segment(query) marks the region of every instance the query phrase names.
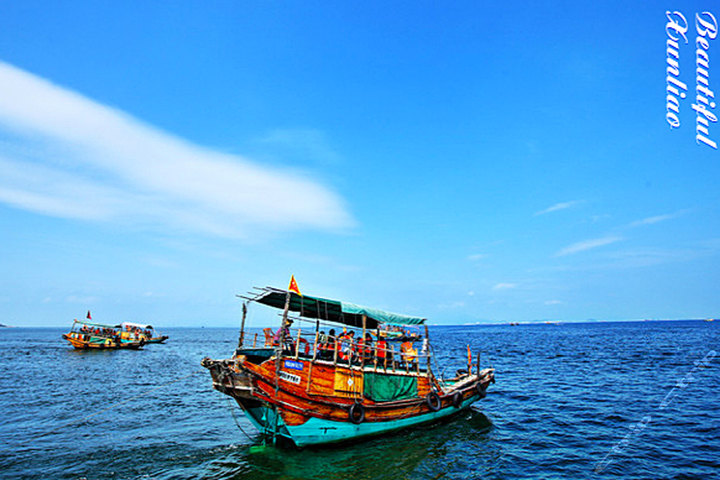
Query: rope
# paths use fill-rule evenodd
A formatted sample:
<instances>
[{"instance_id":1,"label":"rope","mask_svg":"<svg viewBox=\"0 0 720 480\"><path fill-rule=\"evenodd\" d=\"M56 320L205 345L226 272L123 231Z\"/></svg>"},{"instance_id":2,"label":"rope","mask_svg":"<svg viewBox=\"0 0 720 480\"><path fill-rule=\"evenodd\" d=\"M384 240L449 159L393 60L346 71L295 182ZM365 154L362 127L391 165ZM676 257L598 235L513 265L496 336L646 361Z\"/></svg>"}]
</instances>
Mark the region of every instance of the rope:
<instances>
[{"instance_id":1,"label":"rope","mask_svg":"<svg viewBox=\"0 0 720 480\"><path fill-rule=\"evenodd\" d=\"M241 426L237 418L235 413L235 409L229 397L225 399L228 403L228 407L234 420L236 425L241 432L249 439L247 440L253 441L253 439Z\"/></svg>"},{"instance_id":2,"label":"rope","mask_svg":"<svg viewBox=\"0 0 720 480\"><path fill-rule=\"evenodd\" d=\"M441 370L438 365L437 359L433 345L429 345L428 353L429 355L431 351L432 353L432 359L435 365L435 369L439 372L440 377L443 382L445 381L445 373L447 366L446 366Z\"/></svg>"}]
</instances>

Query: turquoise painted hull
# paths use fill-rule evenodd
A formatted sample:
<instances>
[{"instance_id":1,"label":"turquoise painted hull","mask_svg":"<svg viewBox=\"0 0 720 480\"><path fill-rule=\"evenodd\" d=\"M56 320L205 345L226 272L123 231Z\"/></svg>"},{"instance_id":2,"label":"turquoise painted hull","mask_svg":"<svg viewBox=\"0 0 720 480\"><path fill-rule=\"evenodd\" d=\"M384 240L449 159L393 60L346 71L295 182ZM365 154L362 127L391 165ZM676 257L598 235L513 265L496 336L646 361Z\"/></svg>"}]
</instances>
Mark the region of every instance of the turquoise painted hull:
<instances>
[{"instance_id":1,"label":"turquoise painted hull","mask_svg":"<svg viewBox=\"0 0 720 480\"><path fill-rule=\"evenodd\" d=\"M407 418L377 422L365 422L358 424L328 420L315 417L310 417L308 421L301 425L287 426L279 415L276 424L275 411L265 405L256 407L244 408L250 420L259 431L266 435L283 437L291 441L298 447L304 447L314 445L340 443L387 433L411 427L438 421L456 414L463 410L468 408L480 398L477 394L465 400L459 407L448 406L436 412L430 412Z\"/></svg>"}]
</instances>

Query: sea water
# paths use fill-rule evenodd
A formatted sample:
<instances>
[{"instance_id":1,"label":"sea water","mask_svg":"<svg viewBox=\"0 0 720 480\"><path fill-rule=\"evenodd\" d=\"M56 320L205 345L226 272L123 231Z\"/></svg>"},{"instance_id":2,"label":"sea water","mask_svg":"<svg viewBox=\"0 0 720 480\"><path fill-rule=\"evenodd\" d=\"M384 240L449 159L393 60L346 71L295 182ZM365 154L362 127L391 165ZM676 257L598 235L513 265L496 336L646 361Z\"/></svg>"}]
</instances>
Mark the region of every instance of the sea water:
<instances>
[{"instance_id":1,"label":"sea water","mask_svg":"<svg viewBox=\"0 0 720 480\"><path fill-rule=\"evenodd\" d=\"M438 375L452 377L457 369L466 368L468 343L475 358L480 351L482 367L495 367L497 383L490 386L487 398L450 421L338 447L293 450L264 446L255 430L230 398L212 389L209 374L199 365L202 357L227 358L237 344L237 329L168 329L169 341L164 345L149 345L140 351L75 351L60 337L64 329L0 329L0 479L140 479L380 479L649 478L704 479L720 477L720 322L678 321L546 325L430 327Z\"/></svg>"}]
</instances>

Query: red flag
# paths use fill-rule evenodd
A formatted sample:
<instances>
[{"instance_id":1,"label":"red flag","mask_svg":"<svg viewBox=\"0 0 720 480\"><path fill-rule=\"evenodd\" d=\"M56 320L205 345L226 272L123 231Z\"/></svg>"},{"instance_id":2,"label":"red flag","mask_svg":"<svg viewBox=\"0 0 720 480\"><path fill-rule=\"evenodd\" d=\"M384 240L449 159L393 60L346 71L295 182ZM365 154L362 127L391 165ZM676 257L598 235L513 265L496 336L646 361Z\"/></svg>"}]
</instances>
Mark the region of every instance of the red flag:
<instances>
[{"instance_id":1,"label":"red flag","mask_svg":"<svg viewBox=\"0 0 720 480\"><path fill-rule=\"evenodd\" d=\"M89 310L88 311L86 318L92 320L91 314Z\"/></svg>"},{"instance_id":2,"label":"red flag","mask_svg":"<svg viewBox=\"0 0 720 480\"><path fill-rule=\"evenodd\" d=\"M294 292L301 296L303 295L299 292L299 288L295 279L294 280L294 275L292 275L288 289L289 291Z\"/></svg>"}]
</instances>

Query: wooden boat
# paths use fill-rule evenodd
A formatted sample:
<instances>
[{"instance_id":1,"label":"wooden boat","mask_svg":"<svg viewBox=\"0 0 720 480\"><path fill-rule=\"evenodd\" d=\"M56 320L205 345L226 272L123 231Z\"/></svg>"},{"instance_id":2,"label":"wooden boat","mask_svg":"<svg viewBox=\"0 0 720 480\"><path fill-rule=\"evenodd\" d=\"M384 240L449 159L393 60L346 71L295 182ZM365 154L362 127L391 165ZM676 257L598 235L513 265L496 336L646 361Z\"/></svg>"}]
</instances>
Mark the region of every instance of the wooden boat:
<instances>
[{"instance_id":1,"label":"wooden boat","mask_svg":"<svg viewBox=\"0 0 720 480\"><path fill-rule=\"evenodd\" d=\"M145 340L145 343L163 343L170 337L167 335L162 335L156 331L152 325L129 322L123 322L120 326L124 331L133 333L140 338Z\"/></svg>"},{"instance_id":2,"label":"wooden boat","mask_svg":"<svg viewBox=\"0 0 720 480\"><path fill-rule=\"evenodd\" d=\"M62 338L66 340L76 349L139 349L146 343L144 339L133 336L127 332L123 332L119 325L107 325L82 321L75 319L69 333L63 334Z\"/></svg>"},{"instance_id":3,"label":"wooden boat","mask_svg":"<svg viewBox=\"0 0 720 480\"><path fill-rule=\"evenodd\" d=\"M209 369L215 389L235 399L257 429L274 443L290 443L298 447L349 441L436 421L463 411L485 396L489 384L494 382L494 370L490 368L480 370L479 359L473 372L469 345L467 370L459 370L454 379L438 379L430 365L432 358L425 318L400 315L347 303L266 287L244 299L283 310L281 327L276 336L266 335L265 345L257 345L257 334L252 345L245 345L244 328L247 303L243 305L243 324L238 347L231 358L221 360L203 359L202 365ZM343 339L350 333L324 334L327 327L359 330L363 339L387 323L398 325L424 326L423 351L410 350L396 351L393 345L383 341L353 346L355 354L350 354ZM295 332L297 341L290 341L292 320L310 324L310 328L298 328Z\"/></svg>"},{"instance_id":4,"label":"wooden boat","mask_svg":"<svg viewBox=\"0 0 720 480\"><path fill-rule=\"evenodd\" d=\"M400 342L409 341L418 341L422 339L422 335L418 332L414 332L399 325L386 324L381 326L377 331L377 337L386 339L388 341L396 341Z\"/></svg>"}]
</instances>

